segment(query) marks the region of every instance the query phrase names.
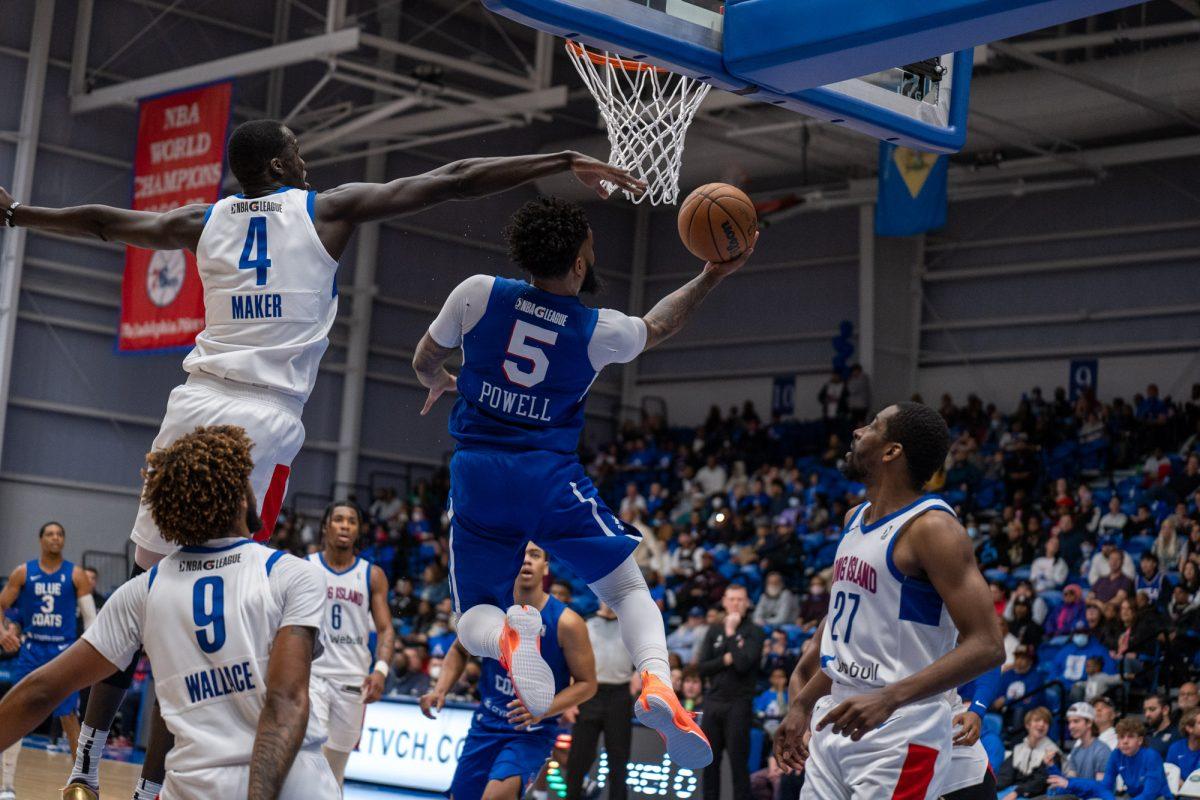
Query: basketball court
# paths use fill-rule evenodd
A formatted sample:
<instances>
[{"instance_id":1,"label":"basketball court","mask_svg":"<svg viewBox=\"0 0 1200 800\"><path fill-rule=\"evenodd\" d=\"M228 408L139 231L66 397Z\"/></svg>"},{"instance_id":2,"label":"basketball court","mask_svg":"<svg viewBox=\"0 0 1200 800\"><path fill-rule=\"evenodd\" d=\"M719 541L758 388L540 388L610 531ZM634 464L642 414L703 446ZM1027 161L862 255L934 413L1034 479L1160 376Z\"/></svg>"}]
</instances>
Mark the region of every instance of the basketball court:
<instances>
[{"instance_id":1,"label":"basketball court","mask_svg":"<svg viewBox=\"0 0 1200 800\"><path fill-rule=\"evenodd\" d=\"M449 615L426 589L451 588L449 401L420 416L428 392L412 368L419 342L454 287L477 273L520 279L505 233L521 204L546 194L583 205L604 293L585 302L639 317L712 264L740 258L759 236L754 257L698 310L686 330L634 361L594 373L580 443L602 500L618 509L628 482L644 495L692 485L704 459L679 470L653 466L713 434L705 421L748 403L770 437L768 483L802 459L836 461L826 392L831 372L868 374L873 401L981 399L1007 414L1063 387L1068 397L1141 398L1151 383L1181 409L1200 375L1200 4L1195 0L912 3L772 0L8 0L0 11L0 185L16 202L0 213L0 576L38 557L40 527L54 519L65 529L65 560L95 572L95 597L108 599L136 565L129 533L138 512L144 460L197 335L214 321L191 249L137 249L104 238L21 224L20 209L97 205L162 213L186 205L209 206L242 191L227 162L229 133L251 119L277 120L294 132L311 190L417 175L463 159L571 152L613 163L647 184L644 195L606 184L607 199L557 166L508 192L363 222L356 232L316 293L332 321L312 392L301 399L304 447L264 479L260 510L285 550L316 553L325 505L344 497L382 513L358 548L386 571L394 612L401 578L413 580L413 617L395 618L400 666L383 664L389 686L427 686ZM345 798L431 798L448 789L475 706L464 705L430 724L407 695L367 706L363 739L350 757ZM629 763L630 796L702 797L701 776L672 763L651 731L638 729ZM155 687L144 666L117 727L135 746L130 763L105 758L100 773L104 797L128 798L138 777ZM13 783L18 800L57 800L73 760L29 739ZM1136 476L1093 465L1085 448L1058 441L1038 453L1046 471L1081 463L1095 490L1117 492ZM233 260L262 286L288 268L266 257L266 222ZM228 325L289 316L289 309L234 304ZM589 615L596 605L584 582L557 562L551 568ZM522 375L547 357L524 339L510 349ZM696 523L718 528L740 507L723 497ZM753 769L766 768L770 735L754 723ZM667 507L658 523L683 528L692 508ZM822 543L811 543L795 580L806 585ZM14 653L0 660L0 689L16 674ZM646 459L625 473L613 459L629 450ZM416 652L426 681L409 673L404 648ZM736 425L713 454L741 447ZM588 773L604 798L607 762ZM679 606L667 625L684 625L690 609ZM545 791L567 796L559 773ZM734 798L725 763L721 799Z\"/></svg>"}]
</instances>

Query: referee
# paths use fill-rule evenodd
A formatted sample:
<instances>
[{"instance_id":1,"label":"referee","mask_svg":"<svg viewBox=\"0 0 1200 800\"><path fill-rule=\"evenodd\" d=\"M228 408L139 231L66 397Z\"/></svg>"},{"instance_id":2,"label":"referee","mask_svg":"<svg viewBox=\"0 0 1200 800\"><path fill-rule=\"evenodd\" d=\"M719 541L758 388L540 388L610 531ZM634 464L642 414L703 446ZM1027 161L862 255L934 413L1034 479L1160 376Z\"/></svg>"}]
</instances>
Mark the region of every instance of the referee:
<instances>
[{"instance_id":1,"label":"referee","mask_svg":"<svg viewBox=\"0 0 1200 800\"><path fill-rule=\"evenodd\" d=\"M626 772L631 750L633 704L630 682L634 672L632 661L623 643L616 614L602 602L596 614L586 622L595 656L598 691L591 699L579 706L577 718L572 731L572 740L567 762L567 800L580 800L584 780L596 757L599 735L603 732L608 761L608 800L626 800Z\"/></svg>"},{"instance_id":2,"label":"referee","mask_svg":"<svg viewBox=\"0 0 1200 800\"><path fill-rule=\"evenodd\" d=\"M703 784L705 800L718 800L721 787L720 771L723 752L728 750L734 798L751 798L749 771L750 732L753 719L752 703L756 693L759 668L766 633L748 617L749 599L746 587L737 583L727 586L722 599L725 615L723 623L710 626L701 647L697 667L707 681L701 727L712 745L713 761L704 769Z\"/></svg>"}]
</instances>

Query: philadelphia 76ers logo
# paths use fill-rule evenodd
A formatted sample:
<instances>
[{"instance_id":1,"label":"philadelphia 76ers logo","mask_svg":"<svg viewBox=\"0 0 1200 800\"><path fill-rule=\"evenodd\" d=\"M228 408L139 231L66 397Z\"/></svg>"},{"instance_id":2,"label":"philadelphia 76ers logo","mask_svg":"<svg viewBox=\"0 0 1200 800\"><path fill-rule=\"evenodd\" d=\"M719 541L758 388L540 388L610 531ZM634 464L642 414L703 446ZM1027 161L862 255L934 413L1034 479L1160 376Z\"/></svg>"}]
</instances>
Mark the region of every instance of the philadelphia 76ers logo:
<instances>
[{"instance_id":1,"label":"philadelphia 76ers logo","mask_svg":"<svg viewBox=\"0 0 1200 800\"><path fill-rule=\"evenodd\" d=\"M154 253L147 272L146 289L149 299L158 307L168 307L177 297L181 291L185 276L186 264L183 250L159 251Z\"/></svg>"}]
</instances>

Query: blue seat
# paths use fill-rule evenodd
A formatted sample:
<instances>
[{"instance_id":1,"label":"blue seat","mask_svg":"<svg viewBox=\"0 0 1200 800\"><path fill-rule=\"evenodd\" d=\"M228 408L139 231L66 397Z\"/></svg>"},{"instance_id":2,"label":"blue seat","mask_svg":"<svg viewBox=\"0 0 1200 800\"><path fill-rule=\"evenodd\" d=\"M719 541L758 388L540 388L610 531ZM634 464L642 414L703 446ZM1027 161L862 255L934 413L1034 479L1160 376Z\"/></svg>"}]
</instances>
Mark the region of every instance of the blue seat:
<instances>
[{"instance_id":1,"label":"blue seat","mask_svg":"<svg viewBox=\"0 0 1200 800\"><path fill-rule=\"evenodd\" d=\"M1103 487L1093 490L1093 497L1095 505L1099 508L1106 509L1109 502L1114 493L1111 488Z\"/></svg>"}]
</instances>

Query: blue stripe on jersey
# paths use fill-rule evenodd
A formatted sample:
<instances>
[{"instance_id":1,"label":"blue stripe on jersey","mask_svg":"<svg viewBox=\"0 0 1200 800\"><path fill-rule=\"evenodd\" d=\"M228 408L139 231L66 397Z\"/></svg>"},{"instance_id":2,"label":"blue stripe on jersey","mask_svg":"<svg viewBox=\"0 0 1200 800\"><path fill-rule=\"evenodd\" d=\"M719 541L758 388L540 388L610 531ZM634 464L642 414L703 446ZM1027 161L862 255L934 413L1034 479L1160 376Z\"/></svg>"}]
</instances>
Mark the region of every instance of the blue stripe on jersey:
<instances>
[{"instance_id":1,"label":"blue stripe on jersey","mask_svg":"<svg viewBox=\"0 0 1200 800\"><path fill-rule=\"evenodd\" d=\"M64 561L58 570L48 574L41 568L39 558L26 562L26 576L16 604L23 632L32 642L64 643L77 639L76 617L76 591L73 579L74 564Z\"/></svg>"},{"instance_id":2,"label":"blue stripe on jersey","mask_svg":"<svg viewBox=\"0 0 1200 800\"><path fill-rule=\"evenodd\" d=\"M904 507L883 517L875 522L868 524L864 523L862 526L862 533L870 533L896 517L909 512L919 504L928 500L938 500L942 506L935 506L950 513L954 517L954 512L950 508L941 498L935 495L923 495L916 500Z\"/></svg>"},{"instance_id":3,"label":"blue stripe on jersey","mask_svg":"<svg viewBox=\"0 0 1200 800\"><path fill-rule=\"evenodd\" d=\"M854 527L855 523L860 520L869 504L870 503L864 502L858 507L852 515L848 523L845 524L842 531L842 535L844 535Z\"/></svg>"},{"instance_id":4,"label":"blue stripe on jersey","mask_svg":"<svg viewBox=\"0 0 1200 800\"><path fill-rule=\"evenodd\" d=\"M280 550L271 555L266 562L265 566L266 574L269 576L275 564L285 555L285 551Z\"/></svg>"},{"instance_id":5,"label":"blue stripe on jersey","mask_svg":"<svg viewBox=\"0 0 1200 800\"><path fill-rule=\"evenodd\" d=\"M148 592L150 588L151 589L156 578L157 574L158 565L156 563L149 572L148 585Z\"/></svg>"},{"instance_id":6,"label":"blue stripe on jersey","mask_svg":"<svg viewBox=\"0 0 1200 800\"><path fill-rule=\"evenodd\" d=\"M328 565L324 558L323 553L318 554L320 564L329 572L335 575L344 575L350 572L356 568L361 560L360 558L356 557L353 563L349 567L339 572Z\"/></svg>"},{"instance_id":7,"label":"blue stripe on jersey","mask_svg":"<svg viewBox=\"0 0 1200 800\"><path fill-rule=\"evenodd\" d=\"M937 627L940 621L942 606L942 599L932 584L922 581L909 578L901 585L899 619Z\"/></svg>"},{"instance_id":8,"label":"blue stripe on jersey","mask_svg":"<svg viewBox=\"0 0 1200 800\"><path fill-rule=\"evenodd\" d=\"M309 191L307 194L307 198L306 202L307 212L311 220L315 225L315 199L317 192L315 191Z\"/></svg>"},{"instance_id":9,"label":"blue stripe on jersey","mask_svg":"<svg viewBox=\"0 0 1200 800\"><path fill-rule=\"evenodd\" d=\"M241 541L218 547L200 546L200 545L180 547L180 551L188 553L213 553L222 552L252 543L252 539L242 539Z\"/></svg>"},{"instance_id":10,"label":"blue stripe on jersey","mask_svg":"<svg viewBox=\"0 0 1200 800\"><path fill-rule=\"evenodd\" d=\"M897 531L890 539L886 551L886 563L889 571L896 580L902 583L913 581L920 583L929 583L921 579L904 575L894 563L894 547L901 531ZM957 519L952 509L942 500L936 496L928 495L906 507L901 511L908 511L921 502L928 500L938 501L925 509L908 521L907 525L911 525L912 521L928 511L935 510L946 512ZM894 517L901 512L897 512L884 518L886 520ZM876 528L882 521L873 525L872 529ZM865 525L863 531L867 530Z\"/></svg>"},{"instance_id":11,"label":"blue stripe on jersey","mask_svg":"<svg viewBox=\"0 0 1200 800\"><path fill-rule=\"evenodd\" d=\"M207 224L212 214L215 204L209 206L203 218L202 226Z\"/></svg>"}]
</instances>

